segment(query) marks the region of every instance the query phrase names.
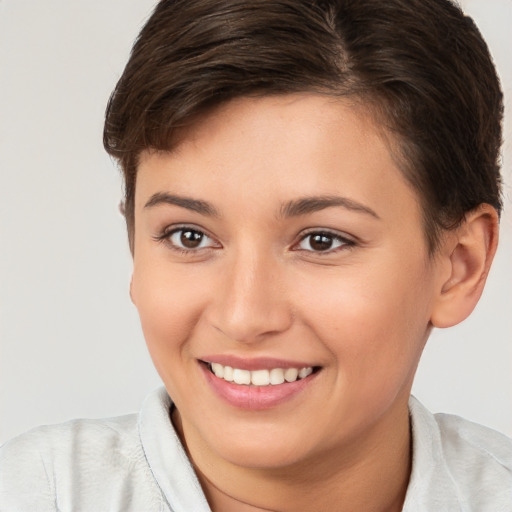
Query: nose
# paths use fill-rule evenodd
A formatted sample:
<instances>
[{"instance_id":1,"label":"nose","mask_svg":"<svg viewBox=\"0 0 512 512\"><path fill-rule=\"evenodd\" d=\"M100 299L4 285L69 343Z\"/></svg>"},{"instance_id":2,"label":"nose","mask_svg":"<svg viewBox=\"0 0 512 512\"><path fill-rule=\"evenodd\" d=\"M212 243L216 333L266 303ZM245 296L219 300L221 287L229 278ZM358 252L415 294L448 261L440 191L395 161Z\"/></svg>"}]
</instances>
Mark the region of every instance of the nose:
<instances>
[{"instance_id":1,"label":"nose","mask_svg":"<svg viewBox=\"0 0 512 512\"><path fill-rule=\"evenodd\" d=\"M285 331L291 326L293 315L287 297L284 274L281 263L269 256L267 257L257 254L246 256L241 255L225 262L222 272L219 276L219 289L210 305L209 320L213 327L220 331L231 340L243 343L253 343Z\"/></svg>"}]
</instances>

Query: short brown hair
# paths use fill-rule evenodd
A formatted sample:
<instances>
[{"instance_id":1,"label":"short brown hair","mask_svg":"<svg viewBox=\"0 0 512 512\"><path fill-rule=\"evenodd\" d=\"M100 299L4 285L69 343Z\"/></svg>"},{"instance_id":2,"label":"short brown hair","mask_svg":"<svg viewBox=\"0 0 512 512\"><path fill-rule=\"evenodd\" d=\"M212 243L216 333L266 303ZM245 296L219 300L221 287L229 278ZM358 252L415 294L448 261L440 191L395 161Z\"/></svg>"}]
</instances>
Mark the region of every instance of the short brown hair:
<instances>
[{"instance_id":1,"label":"short brown hair","mask_svg":"<svg viewBox=\"0 0 512 512\"><path fill-rule=\"evenodd\" d=\"M386 129L398 141L400 168L422 201L425 231L431 252L435 249L440 229L450 229L462 221L466 213L482 203L488 203L501 212L501 183L499 165L503 103L499 82L486 44L472 20L448 0L260 0L161 0L134 43L130 58L107 106L104 139L106 151L118 160L124 175L125 191L124 208L132 252L134 231L134 199L139 155L146 149L171 150L176 129L189 124L204 112L235 97L306 92L353 97L377 112Z\"/></svg>"}]
</instances>

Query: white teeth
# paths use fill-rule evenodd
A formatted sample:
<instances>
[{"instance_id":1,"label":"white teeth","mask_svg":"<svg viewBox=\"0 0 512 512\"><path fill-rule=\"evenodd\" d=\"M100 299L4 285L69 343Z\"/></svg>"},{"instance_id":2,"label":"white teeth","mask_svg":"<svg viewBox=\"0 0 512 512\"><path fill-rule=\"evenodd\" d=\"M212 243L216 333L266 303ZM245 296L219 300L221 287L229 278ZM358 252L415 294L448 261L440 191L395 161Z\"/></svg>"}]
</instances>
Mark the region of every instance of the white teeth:
<instances>
[{"instance_id":1,"label":"white teeth","mask_svg":"<svg viewBox=\"0 0 512 512\"><path fill-rule=\"evenodd\" d=\"M217 363L211 363L211 367L214 373L217 377L222 378L224 377L224 367L221 365Z\"/></svg>"},{"instance_id":2,"label":"white teeth","mask_svg":"<svg viewBox=\"0 0 512 512\"><path fill-rule=\"evenodd\" d=\"M289 368L285 370L284 375L284 379L288 382L293 382L297 379L299 371L295 368Z\"/></svg>"},{"instance_id":3,"label":"white teeth","mask_svg":"<svg viewBox=\"0 0 512 512\"><path fill-rule=\"evenodd\" d=\"M276 368L277 369L272 369L270 372L270 382L272 385L276 385L284 383L285 379L284 376L284 372L282 369Z\"/></svg>"},{"instance_id":4,"label":"white teeth","mask_svg":"<svg viewBox=\"0 0 512 512\"><path fill-rule=\"evenodd\" d=\"M269 370L264 369L251 371L233 368L229 366L224 366L218 363L210 363L210 367L215 376L229 382L234 382L240 385L266 386L271 385L279 385L286 382L290 383L308 377L313 371L313 367L293 368L282 369L276 368Z\"/></svg>"},{"instance_id":5,"label":"white teeth","mask_svg":"<svg viewBox=\"0 0 512 512\"><path fill-rule=\"evenodd\" d=\"M251 372L251 384L255 385L256 386L265 386L269 385L270 381L269 371L267 370L257 370Z\"/></svg>"},{"instance_id":6,"label":"white teeth","mask_svg":"<svg viewBox=\"0 0 512 512\"><path fill-rule=\"evenodd\" d=\"M251 382L251 372L247 370L238 369L234 369L233 372L233 379L236 384L242 384L249 385Z\"/></svg>"},{"instance_id":7,"label":"white teeth","mask_svg":"<svg viewBox=\"0 0 512 512\"><path fill-rule=\"evenodd\" d=\"M224 368L224 372L223 379L229 382L231 382L234 380L233 375L233 368L229 366L225 366Z\"/></svg>"},{"instance_id":8,"label":"white teeth","mask_svg":"<svg viewBox=\"0 0 512 512\"><path fill-rule=\"evenodd\" d=\"M312 373L312 368L310 367L305 367L300 370L298 374L299 378L303 379L304 378L308 376Z\"/></svg>"}]
</instances>

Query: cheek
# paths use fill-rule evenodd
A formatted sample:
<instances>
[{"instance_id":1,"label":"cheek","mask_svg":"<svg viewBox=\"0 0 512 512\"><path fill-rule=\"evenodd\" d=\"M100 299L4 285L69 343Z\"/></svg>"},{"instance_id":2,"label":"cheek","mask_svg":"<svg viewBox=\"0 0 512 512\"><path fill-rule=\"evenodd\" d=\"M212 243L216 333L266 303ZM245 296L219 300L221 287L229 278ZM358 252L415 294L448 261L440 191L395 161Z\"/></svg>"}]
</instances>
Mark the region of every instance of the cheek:
<instances>
[{"instance_id":1,"label":"cheek","mask_svg":"<svg viewBox=\"0 0 512 512\"><path fill-rule=\"evenodd\" d=\"M139 314L145 339L152 358L156 367L160 374L167 373L166 367L177 364L181 358L175 357L187 350L187 341L199 321L205 300L204 282L189 273L182 272L164 264L159 264L153 260L152 265L139 265L135 262L132 284L132 297Z\"/></svg>"},{"instance_id":2,"label":"cheek","mask_svg":"<svg viewBox=\"0 0 512 512\"><path fill-rule=\"evenodd\" d=\"M342 371L344 380L358 381L370 387L381 382L401 380L416 365L428 332L429 306L428 278L422 261L413 262L387 261L382 258L378 264L341 269L338 273L310 282L309 293L302 293L304 317L309 326L329 349Z\"/></svg>"}]
</instances>

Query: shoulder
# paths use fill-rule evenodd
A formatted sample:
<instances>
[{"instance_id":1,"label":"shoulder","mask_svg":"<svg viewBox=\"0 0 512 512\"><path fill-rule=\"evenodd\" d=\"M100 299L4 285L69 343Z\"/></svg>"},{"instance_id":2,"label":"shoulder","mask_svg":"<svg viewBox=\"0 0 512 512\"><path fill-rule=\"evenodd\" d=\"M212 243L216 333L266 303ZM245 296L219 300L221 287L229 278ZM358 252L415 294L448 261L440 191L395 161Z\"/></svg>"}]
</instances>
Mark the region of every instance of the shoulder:
<instances>
[{"instance_id":1,"label":"shoulder","mask_svg":"<svg viewBox=\"0 0 512 512\"><path fill-rule=\"evenodd\" d=\"M2 472L18 465L27 463L34 464L37 460L57 466L66 466L75 464L77 460L85 464L93 457L99 455L103 458L110 458L109 454L115 453L117 461L122 464L122 459L129 459L136 450L137 440L137 414L114 418L98 420L79 419L56 425L42 426L29 431L9 441L0 448L0 467Z\"/></svg>"},{"instance_id":2,"label":"shoulder","mask_svg":"<svg viewBox=\"0 0 512 512\"><path fill-rule=\"evenodd\" d=\"M499 466L512 469L512 439L503 434L492 429L465 419L455 415L438 413L434 415L442 436L443 445L447 453L456 452L461 452L469 454L474 457L483 457L494 461Z\"/></svg>"},{"instance_id":3,"label":"shoulder","mask_svg":"<svg viewBox=\"0 0 512 512\"><path fill-rule=\"evenodd\" d=\"M411 397L410 406L413 440L413 465L408 494L410 507L403 510L469 511L488 512L512 511L512 439L500 433L457 416L445 414L432 414L415 399Z\"/></svg>"},{"instance_id":4,"label":"shoulder","mask_svg":"<svg viewBox=\"0 0 512 512\"><path fill-rule=\"evenodd\" d=\"M75 509L88 510L87 503L103 504L108 510L113 505L112 500L117 499L113 490L117 487L130 487L130 482L139 479L143 488L145 480L151 484L152 476L146 464L138 433L138 415L133 415L97 420L74 420L58 425L38 427L9 441L0 448L0 510L70 510ZM81 502L76 501L80 495Z\"/></svg>"},{"instance_id":5,"label":"shoulder","mask_svg":"<svg viewBox=\"0 0 512 512\"><path fill-rule=\"evenodd\" d=\"M506 495L512 509L512 439L492 429L472 422L455 415L441 414L436 414L435 418L439 428L443 456L445 461L458 485L461 489L465 489L465 494L474 493L475 489L495 497L501 494Z\"/></svg>"}]
</instances>

